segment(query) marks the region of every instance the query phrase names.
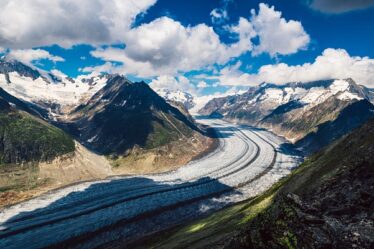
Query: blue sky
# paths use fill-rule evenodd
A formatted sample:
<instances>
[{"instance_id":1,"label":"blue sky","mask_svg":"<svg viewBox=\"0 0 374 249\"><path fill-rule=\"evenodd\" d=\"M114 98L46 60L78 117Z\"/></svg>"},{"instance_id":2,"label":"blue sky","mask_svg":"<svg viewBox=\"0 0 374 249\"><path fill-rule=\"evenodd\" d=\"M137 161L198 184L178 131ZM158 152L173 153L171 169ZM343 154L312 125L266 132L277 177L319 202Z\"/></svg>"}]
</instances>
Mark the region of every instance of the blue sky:
<instances>
[{"instance_id":1,"label":"blue sky","mask_svg":"<svg viewBox=\"0 0 374 249\"><path fill-rule=\"evenodd\" d=\"M182 1L161 0L123 1L118 7L118 1L106 1L100 0L75 2L67 1L56 6L45 1L43 8L51 8L51 16L45 13L37 6L13 6L15 0L5 0L7 7L3 9L5 17L0 19L0 24L7 29L0 31L0 50L12 57L46 70L58 70L73 78L82 73L88 74L93 71L122 73L134 80L144 80L154 87L168 87L193 92L198 95L206 95L241 89L267 81L282 83L289 81L306 81L326 78L351 76L362 84L373 86L371 79L374 73L374 49L374 2L370 0L364 1L358 4L354 1L320 0L291 0L273 1L233 0L201 1L196 0ZM52 15L54 10L59 8L58 13L67 12L62 16ZM97 19L89 17L96 13L101 17ZM26 25L26 20L35 23ZM238 25L241 17L243 26ZM18 36L11 32L20 32ZM333 68L334 62L339 68Z\"/></svg>"}]
</instances>

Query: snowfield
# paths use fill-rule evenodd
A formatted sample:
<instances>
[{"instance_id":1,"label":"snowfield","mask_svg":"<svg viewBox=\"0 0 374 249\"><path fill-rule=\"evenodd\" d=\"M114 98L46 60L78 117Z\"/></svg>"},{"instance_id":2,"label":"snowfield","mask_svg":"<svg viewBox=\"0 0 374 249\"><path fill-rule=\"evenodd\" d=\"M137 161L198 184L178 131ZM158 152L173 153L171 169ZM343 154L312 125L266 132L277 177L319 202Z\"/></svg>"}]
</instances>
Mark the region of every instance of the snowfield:
<instances>
[{"instance_id":1,"label":"snowfield","mask_svg":"<svg viewBox=\"0 0 374 249\"><path fill-rule=\"evenodd\" d=\"M9 77L11 83L8 83L4 74L0 74L0 87L12 95L26 101L36 103L42 102L51 103L58 103L62 105L76 105L82 102L83 99L88 99L95 93L105 86L107 79L106 77L98 76L91 78L92 82L91 84L87 83L88 79L84 78L84 76L80 76L73 80L74 82L64 79L60 82L47 82L42 78L40 77L34 80L31 78L19 75L17 72L10 72Z\"/></svg>"},{"instance_id":2,"label":"snowfield","mask_svg":"<svg viewBox=\"0 0 374 249\"><path fill-rule=\"evenodd\" d=\"M217 150L172 172L160 174L125 177L115 177L105 180L82 183L57 190L25 202L7 208L0 213L0 248L39 248L49 246L61 247L61 245L74 248L91 248L115 241L122 244L136 240L145 236L182 223L222 208L226 206L260 194L281 178L287 175L301 160L297 152L293 150L280 138L265 130L230 124L220 120L203 119L198 121L215 127L220 138L220 144Z\"/></svg>"}]
</instances>

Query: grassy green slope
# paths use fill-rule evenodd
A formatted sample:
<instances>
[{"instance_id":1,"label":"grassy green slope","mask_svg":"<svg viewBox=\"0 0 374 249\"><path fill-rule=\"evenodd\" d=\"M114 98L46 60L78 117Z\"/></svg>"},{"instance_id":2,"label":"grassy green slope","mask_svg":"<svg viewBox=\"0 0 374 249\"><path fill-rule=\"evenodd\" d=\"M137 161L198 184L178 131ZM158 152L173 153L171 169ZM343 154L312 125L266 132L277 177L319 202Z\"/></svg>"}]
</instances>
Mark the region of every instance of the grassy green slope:
<instances>
[{"instance_id":1,"label":"grassy green slope","mask_svg":"<svg viewBox=\"0 0 374 249\"><path fill-rule=\"evenodd\" d=\"M0 112L0 164L11 163L19 163L31 161L43 161L50 160L58 156L74 151L75 147L74 142L68 135L59 129L48 124L24 112L11 111L9 112Z\"/></svg>"},{"instance_id":2,"label":"grassy green slope","mask_svg":"<svg viewBox=\"0 0 374 249\"><path fill-rule=\"evenodd\" d=\"M359 129L329 146L326 150L312 156L290 175L282 180L261 196L234 206L227 208L208 217L164 233L150 239L139 247L154 248L298 248L349 248L353 246L364 248L373 247L370 222L370 214L374 207L374 198L370 189L374 184L374 121L372 120Z\"/></svg>"},{"instance_id":3,"label":"grassy green slope","mask_svg":"<svg viewBox=\"0 0 374 249\"><path fill-rule=\"evenodd\" d=\"M145 148L150 149L155 148L169 143L178 139L182 137L189 137L193 135L193 131L190 127L186 126L183 122L174 117L174 116L167 113L158 113L159 116L164 119L164 122L157 121L153 121L151 125L152 127L152 132L148 135Z\"/></svg>"},{"instance_id":4,"label":"grassy green slope","mask_svg":"<svg viewBox=\"0 0 374 249\"><path fill-rule=\"evenodd\" d=\"M37 181L38 175L38 162L52 160L56 157L62 155L75 151L75 143L71 137L59 129L25 112L17 110L9 105L10 104L0 97L0 192L11 190L23 190L30 189L41 183Z\"/></svg>"}]
</instances>

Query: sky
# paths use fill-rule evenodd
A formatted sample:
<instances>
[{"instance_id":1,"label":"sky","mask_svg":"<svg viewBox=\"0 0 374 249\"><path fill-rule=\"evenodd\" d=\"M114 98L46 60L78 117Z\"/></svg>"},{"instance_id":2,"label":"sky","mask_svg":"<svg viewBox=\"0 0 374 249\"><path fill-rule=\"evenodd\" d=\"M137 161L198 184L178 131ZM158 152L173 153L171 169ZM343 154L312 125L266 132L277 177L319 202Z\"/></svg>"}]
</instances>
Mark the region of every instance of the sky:
<instances>
[{"instance_id":1,"label":"sky","mask_svg":"<svg viewBox=\"0 0 374 249\"><path fill-rule=\"evenodd\" d=\"M232 93L266 82L281 84L288 82L305 82L324 79L352 77L357 83L374 88L374 0L276 0L270 1L240 0L194 0L184 1L162 0L28 0L0 0L0 54L6 58L19 60L26 64L61 75L73 77L83 74L110 73L120 73L134 81L144 80L154 88L163 88L186 91L198 96L208 96Z\"/></svg>"}]
</instances>

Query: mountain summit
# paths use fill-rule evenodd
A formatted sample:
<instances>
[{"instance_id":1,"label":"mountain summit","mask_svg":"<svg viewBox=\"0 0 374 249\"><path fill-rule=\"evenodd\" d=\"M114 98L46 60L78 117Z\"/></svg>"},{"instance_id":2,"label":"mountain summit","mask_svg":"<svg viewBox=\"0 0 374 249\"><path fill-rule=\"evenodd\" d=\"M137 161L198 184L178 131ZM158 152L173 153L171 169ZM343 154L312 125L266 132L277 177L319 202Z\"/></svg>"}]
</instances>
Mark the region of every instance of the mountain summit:
<instances>
[{"instance_id":1,"label":"mountain summit","mask_svg":"<svg viewBox=\"0 0 374 249\"><path fill-rule=\"evenodd\" d=\"M145 148L154 148L179 139L185 137L190 137L193 132L199 131L196 125L192 122L177 109L169 104L161 97L156 93L144 82L132 83L124 77L119 75L111 75L105 86L100 90L86 103L79 106L71 112L69 120L71 128L79 139L81 141L89 147L98 152L106 154L116 153L121 154L136 145Z\"/></svg>"}]
</instances>

